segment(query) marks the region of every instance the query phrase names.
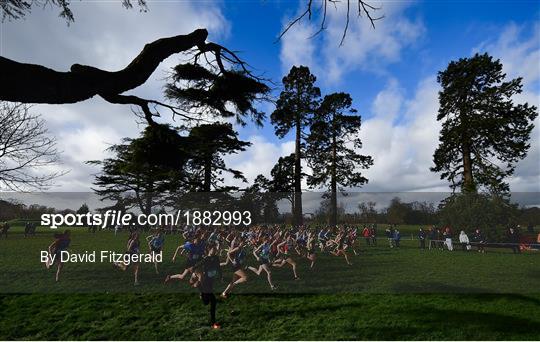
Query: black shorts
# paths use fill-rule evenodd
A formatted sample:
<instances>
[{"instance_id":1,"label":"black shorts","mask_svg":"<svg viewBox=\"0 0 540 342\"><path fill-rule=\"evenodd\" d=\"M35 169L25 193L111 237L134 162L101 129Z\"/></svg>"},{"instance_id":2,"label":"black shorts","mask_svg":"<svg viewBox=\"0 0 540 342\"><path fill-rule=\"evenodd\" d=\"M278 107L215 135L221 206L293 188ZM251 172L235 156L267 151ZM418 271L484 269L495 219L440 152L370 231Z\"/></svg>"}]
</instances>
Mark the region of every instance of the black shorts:
<instances>
[{"instance_id":1,"label":"black shorts","mask_svg":"<svg viewBox=\"0 0 540 342\"><path fill-rule=\"evenodd\" d=\"M264 264L268 265L272 262L270 262L270 259L266 258L260 258L259 263L259 265L266 265Z\"/></svg>"},{"instance_id":2,"label":"black shorts","mask_svg":"<svg viewBox=\"0 0 540 342\"><path fill-rule=\"evenodd\" d=\"M196 265L197 261L193 259L190 259L186 260L186 262L184 266L184 269L188 269L194 267Z\"/></svg>"},{"instance_id":3,"label":"black shorts","mask_svg":"<svg viewBox=\"0 0 540 342\"><path fill-rule=\"evenodd\" d=\"M243 265L241 264L234 263L232 264L233 272L238 272L236 271L241 270L243 269Z\"/></svg>"}]
</instances>

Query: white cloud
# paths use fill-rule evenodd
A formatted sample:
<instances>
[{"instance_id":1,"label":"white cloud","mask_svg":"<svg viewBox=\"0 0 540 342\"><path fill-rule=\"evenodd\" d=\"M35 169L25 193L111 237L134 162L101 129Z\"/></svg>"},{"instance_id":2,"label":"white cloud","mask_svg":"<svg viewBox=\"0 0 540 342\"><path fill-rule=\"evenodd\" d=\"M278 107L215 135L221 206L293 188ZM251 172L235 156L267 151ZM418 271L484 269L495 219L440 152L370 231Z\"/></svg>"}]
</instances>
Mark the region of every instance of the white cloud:
<instances>
[{"instance_id":1,"label":"white cloud","mask_svg":"<svg viewBox=\"0 0 540 342\"><path fill-rule=\"evenodd\" d=\"M243 172L249 183L247 184L233 179L227 174L225 178L226 183L238 186L241 188L253 183L253 180L260 174L269 177L272 168L280 157L289 155L294 152L294 141L286 141L275 143L268 141L265 137L258 135L252 135L247 140L253 144L245 150L246 151L239 154L226 156L225 159L226 165Z\"/></svg>"},{"instance_id":2,"label":"white cloud","mask_svg":"<svg viewBox=\"0 0 540 342\"><path fill-rule=\"evenodd\" d=\"M486 52L495 57L500 59L504 70L508 78L523 77L523 92L513 97L516 103L528 103L540 109L540 23L536 23L530 27L517 25L513 23L503 28L502 33L495 39L484 42L474 49L473 52ZM535 127L531 135L530 143L531 147L526 158L517 164L514 177L510 179L511 190L517 192L527 192L531 191L540 192L540 118L535 119Z\"/></svg>"},{"instance_id":3,"label":"white cloud","mask_svg":"<svg viewBox=\"0 0 540 342\"><path fill-rule=\"evenodd\" d=\"M375 97L372 108L373 116L364 121L360 135L364 147L360 152L374 157L374 165L369 169L363 172L370 181L362 190L375 192L384 191L444 191L448 190L438 176L429 171L432 161L432 154L437 144L438 134L440 125L436 120L436 113L438 108L437 85L434 77L424 79L420 82L412 99L405 100L402 91L396 81L392 81Z\"/></svg>"}]
</instances>

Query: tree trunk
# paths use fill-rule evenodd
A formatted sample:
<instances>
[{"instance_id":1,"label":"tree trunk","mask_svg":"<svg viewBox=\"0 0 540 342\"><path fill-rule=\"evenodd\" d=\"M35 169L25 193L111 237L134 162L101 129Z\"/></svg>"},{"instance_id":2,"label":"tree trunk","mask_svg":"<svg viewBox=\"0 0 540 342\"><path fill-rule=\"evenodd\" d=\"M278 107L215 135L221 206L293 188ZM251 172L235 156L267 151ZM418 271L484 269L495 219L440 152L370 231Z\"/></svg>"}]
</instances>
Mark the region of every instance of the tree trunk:
<instances>
[{"instance_id":1,"label":"tree trunk","mask_svg":"<svg viewBox=\"0 0 540 342\"><path fill-rule=\"evenodd\" d=\"M154 194L154 184L152 180L149 180L147 187L148 191L145 194L145 209L144 213L148 216L152 213L153 202Z\"/></svg>"},{"instance_id":2,"label":"tree trunk","mask_svg":"<svg viewBox=\"0 0 540 342\"><path fill-rule=\"evenodd\" d=\"M294 209L295 207L294 219L295 225L298 226L303 224L302 202L301 177L301 122L299 116L296 120L296 127L295 150L295 161L294 172L295 202Z\"/></svg>"},{"instance_id":3,"label":"tree trunk","mask_svg":"<svg viewBox=\"0 0 540 342\"><path fill-rule=\"evenodd\" d=\"M462 147L463 159L463 177L462 192L469 193L476 192L476 187L474 183L473 175L472 170L472 165L471 152L469 142L465 142Z\"/></svg>"},{"instance_id":4,"label":"tree trunk","mask_svg":"<svg viewBox=\"0 0 540 342\"><path fill-rule=\"evenodd\" d=\"M334 131L332 138L332 150L331 173L331 196L330 207L331 205L330 225L334 228L337 224L337 181L336 176L337 178L336 172L337 174L336 165L337 160L336 141L336 135Z\"/></svg>"},{"instance_id":5,"label":"tree trunk","mask_svg":"<svg viewBox=\"0 0 540 342\"><path fill-rule=\"evenodd\" d=\"M205 159L204 170L204 171L203 191L207 193L211 192L212 172L212 158L213 157L209 156Z\"/></svg>"}]
</instances>

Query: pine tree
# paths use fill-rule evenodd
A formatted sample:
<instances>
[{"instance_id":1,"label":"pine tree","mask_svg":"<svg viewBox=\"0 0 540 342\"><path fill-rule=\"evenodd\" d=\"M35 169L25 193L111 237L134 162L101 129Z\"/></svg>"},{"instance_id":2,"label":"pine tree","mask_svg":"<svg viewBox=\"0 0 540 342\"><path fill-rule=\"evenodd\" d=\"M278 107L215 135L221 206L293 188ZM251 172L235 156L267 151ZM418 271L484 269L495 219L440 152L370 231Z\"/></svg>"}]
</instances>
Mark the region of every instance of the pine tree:
<instances>
[{"instance_id":1,"label":"pine tree","mask_svg":"<svg viewBox=\"0 0 540 342\"><path fill-rule=\"evenodd\" d=\"M308 162L314 173L308 177L308 185L314 187L329 186L330 208L330 224L335 226L337 222L337 196L338 186L346 187L361 186L369 181L363 176L359 169L366 169L373 165L373 160L371 156L360 155L357 151L362 147L362 143L358 135L361 127L361 118L352 107L352 100L349 94L343 93L334 93L325 96L313 120L310 131L307 150Z\"/></svg>"},{"instance_id":2,"label":"pine tree","mask_svg":"<svg viewBox=\"0 0 540 342\"><path fill-rule=\"evenodd\" d=\"M275 128L275 132L278 137L282 138L293 130L295 136L294 191L294 221L296 225L301 225L303 221L301 185L302 178L301 161L303 158L303 143L305 139L305 130L310 124L315 111L317 109L320 96L320 89L314 85L316 77L310 73L309 68L304 66L293 66L288 75L283 78L283 83L284 89L281 93L277 101L275 110L271 116L271 121Z\"/></svg>"},{"instance_id":3,"label":"pine tree","mask_svg":"<svg viewBox=\"0 0 540 342\"><path fill-rule=\"evenodd\" d=\"M470 58L462 58L449 64L446 70L439 72L437 80L442 86L439 96L440 105L437 120L443 122L439 138L440 143L433 156L434 164L430 171L441 173L441 179L450 180L452 191L461 188L462 192L474 193L482 189L497 194L506 194L510 189L504 179L513 174L516 163L525 157L529 148L530 134L534 126L532 122L538 115L536 107L526 104L514 104L512 97L522 92L522 78L517 78L507 81L501 62L486 54L477 54Z\"/></svg>"}]
</instances>

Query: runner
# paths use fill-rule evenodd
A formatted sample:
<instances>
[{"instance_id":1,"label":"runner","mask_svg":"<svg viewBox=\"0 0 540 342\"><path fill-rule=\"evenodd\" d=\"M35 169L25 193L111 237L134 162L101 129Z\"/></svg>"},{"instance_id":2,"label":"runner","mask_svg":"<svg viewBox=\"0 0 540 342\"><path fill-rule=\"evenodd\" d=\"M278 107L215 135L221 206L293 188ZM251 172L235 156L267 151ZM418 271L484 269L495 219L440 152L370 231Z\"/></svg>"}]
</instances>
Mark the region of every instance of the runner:
<instances>
[{"instance_id":1,"label":"runner","mask_svg":"<svg viewBox=\"0 0 540 342\"><path fill-rule=\"evenodd\" d=\"M259 263L259 267L257 268L251 266L247 267L252 271L259 277L261 273L264 269L267 275L267 279L270 286L271 290L275 290L277 286L274 286L272 282L270 266L271 264L270 255L273 244L274 246L275 240L271 244L269 238L266 234L263 238L263 242L256 248L254 249L253 254Z\"/></svg>"},{"instance_id":2,"label":"runner","mask_svg":"<svg viewBox=\"0 0 540 342\"><path fill-rule=\"evenodd\" d=\"M214 290L214 282L218 279L222 279L222 271L220 265L219 256L217 256L217 246L211 246L208 251L208 255L201 260L195 265L197 277L194 287L198 288L200 292L200 297L204 305L210 305L210 326L214 329L220 329L221 325L216 321L216 307L217 303L216 298L213 292Z\"/></svg>"},{"instance_id":3,"label":"runner","mask_svg":"<svg viewBox=\"0 0 540 342\"><path fill-rule=\"evenodd\" d=\"M126 254L133 255L140 254L140 248L139 233L136 231L131 231L127 244L127 250ZM113 262L114 266L123 271L127 270L131 264L133 264L134 276L134 285L137 286L139 285L139 281L138 277L139 273L139 266L140 266L139 262L132 262L134 263L129 262Z\"/></svg>"},{"instance_id":4,"label":"runner","mask_svg":"<svg viewBox=\"0 0 540 342\"><path fill-rule=\"evenodd\" d=\"M150 252L156 254L161 254L164 244L164 235L162 230L161 229L157 229L155 233L152 235L146 237L146 238ZM156 274L159 274L158 267L158 262L154 260L154 265Z\"/></svg>"},{"instance_id":5,"label":"runner","mask_svg":"<svg viewBox=\"0 0 540 342\"><path fill-rule=\"evenodd\" d=\"M346 250L345 238L344 233L338 233L338 234L335 240L332 241L335 243L335 250L331 253L336 256L344 256L347 265L352 266L352 263L350 263Z\"/></svg>"},{"instance_id":6,"label":"runner","mask_svg":"<svg viewBox=\"0 0 540 342\"><path fill-rule=\"evenodd\" d=\"M60 273L63 267L63 263L61 257L62 251L66 251L69 246L71 241L70 236L70 230L65 230L63 234L54 234L54 240L48 248L49 256L45 264L46 268L49 269L55 262L57 265L57 269L55 277L55 281L58 282L59 280Z\"/></svg>"},{"instance_id":7,"label":"runner","mask_svg":"<svg viewBox=\"0 0 540 342\"><path fill-rule=\"evenodd\" d=\"M294 240L290 234L287 234L285 239L281 243L277 244L278 253L282 254L281 258L275 260L272 266L281 268L288 263L291 267L293 272L294 280L299 280L296 270L297 263L291 257L290 251L294 250Z\"/></svg>"},{"instance_id":8,"label":"runner","mask_svg":"<svg viewBox=\"0 0 540 342\"><path fill-rule=\"evenodd\" d=\"M186 241L186 243L182 246L183 250L188 251L188 258L185 265L183 272L179 274L167 275L165 279L165 283L168 283L170 280L175 279L182 280L190 273L194 276L193 268L198 261L203 257L205 249L205 242L200 239L199 236L195 236L192 242ZM194 280L190 279L190 284Z\"/></svg>"},{"instance_id":9,"label":"runner","mask_svg":"<svg viewBox=\"0 0 540 342\"><path fill-rule=\"evenodd\" d=\"M311 261L310 268L313 269L316 260L315 247L314 237L312 233L310 232L309 232L306 246L307 250L307 259Z\"/></svg>"},{"instance_id":10,"label":"runner","mask_svg":"<svg viewBox=\"0 0 540 342\"><path fill-rule=\"evenodd\" d=\"M231 247L228 252L227 256L227 260L226 264L230 261L232 265L233 270L233 274L232 281L228 284L226 288L221 295L222 298L227 298L229 293L232 291L233 287L237 285L248 281L248 277L244 269L245 260L247 256L244 247L244 240L239 237L238 240L234 239L231 242Z\"/></svg>"}]
</instances>

